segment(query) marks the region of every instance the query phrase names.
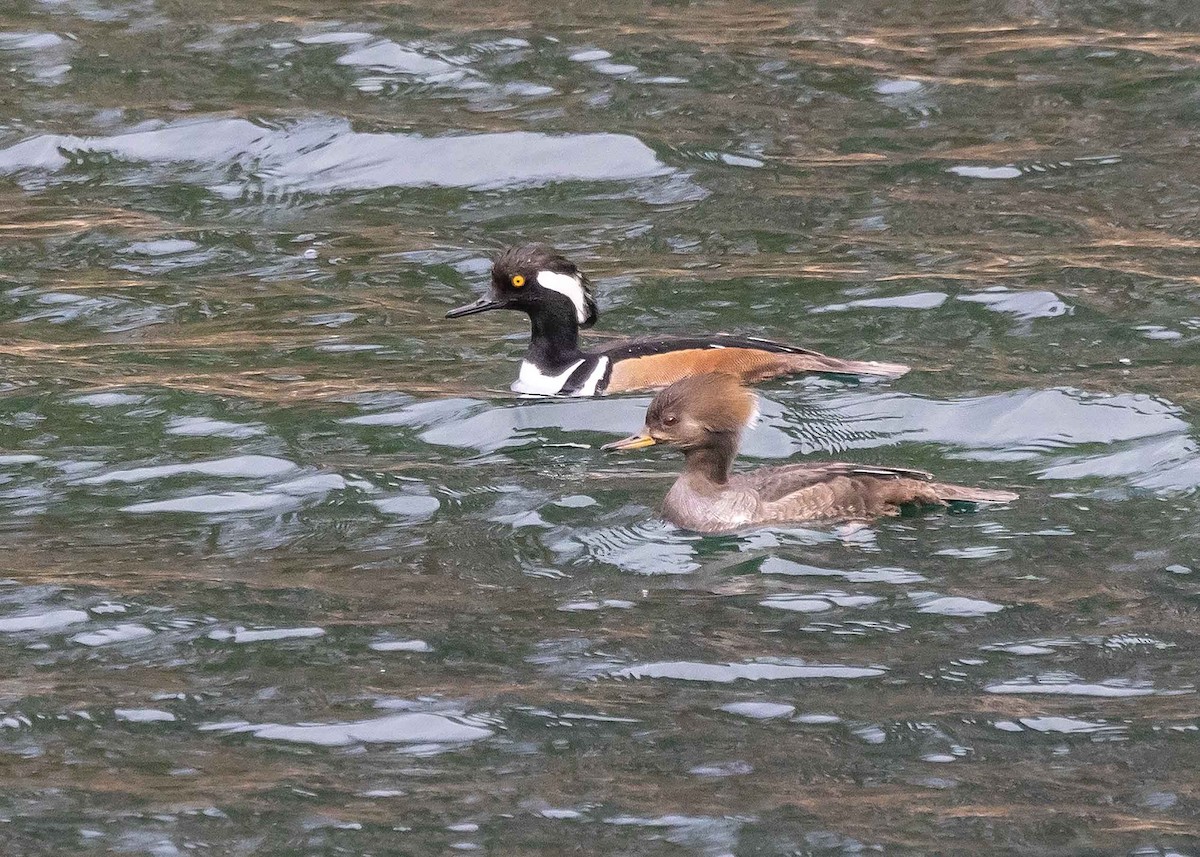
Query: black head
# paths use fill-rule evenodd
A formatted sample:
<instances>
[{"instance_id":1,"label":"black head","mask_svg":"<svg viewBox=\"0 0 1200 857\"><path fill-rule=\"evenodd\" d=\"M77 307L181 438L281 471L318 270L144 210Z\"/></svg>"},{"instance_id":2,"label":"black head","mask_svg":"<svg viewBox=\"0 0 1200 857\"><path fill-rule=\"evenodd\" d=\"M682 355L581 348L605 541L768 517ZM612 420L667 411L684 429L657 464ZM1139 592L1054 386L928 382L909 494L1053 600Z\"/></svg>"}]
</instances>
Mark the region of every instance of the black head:
<instances>
[{"instance_id":1,"label":"black head","mask_svg":"<svg viewBox=\"0 0 1200 857\"><path fill-rule=\"evenodd\" d=\"M489 294L475 302L447 312L447 318L455 318L495 309L517 309L532 315L550 310L574 319L580 328L590 327L597 319L598 314L588 279L580 272L574 263L543 244L529 244L505 250L493 263Z\"/></svg>"}]
</instances>

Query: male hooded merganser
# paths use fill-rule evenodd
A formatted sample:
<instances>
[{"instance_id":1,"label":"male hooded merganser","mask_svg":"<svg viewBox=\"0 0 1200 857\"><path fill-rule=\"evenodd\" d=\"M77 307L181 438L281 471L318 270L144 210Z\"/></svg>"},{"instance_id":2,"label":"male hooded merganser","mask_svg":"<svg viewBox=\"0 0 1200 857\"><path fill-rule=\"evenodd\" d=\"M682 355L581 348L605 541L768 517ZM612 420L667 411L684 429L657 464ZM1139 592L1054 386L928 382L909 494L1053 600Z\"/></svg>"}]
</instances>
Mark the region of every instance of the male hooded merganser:
<instances>
[{"instance_id":1,"label":"male hooded merganser","mask_svg":"<svg viewBox=\"0 0 1200 857\"><path fill-rule=\"evenodd\" d=\"M579 349L578 330L592 326L599 317L588 280L573 263L544 245L531 244L503 251L492 267L490 293L474 302L449 311L446 318L456 318L496 309L513 309L525 312L531 320L531 341L512 389L519 393L568 396L591 396L628 391L660 388L689 375L718 371L732 374L749 383L785 374L820 373L898 377L909 371L907 366L883 362L841 360L809 350L754 337L723 334L686 337L659 337L620 341L588 352Z\"/></svg>"},{"instance_id":2,"label":"male hooded merganser","mask_svg":"<svg viewBox=\"0 0 1200 857\"><path fill-rule=\"evenodd\" d=\"M664 518L683 528L704 533L726 533L757 526L817 520L860 521L884 515L896 515L908 505L947 506L952 502L1003 503L1018 499L1016 493L933 482L930 474L923 471L842 463L793 464L736 474L730 472L743 428L755 417L755 396L729 374L709 374L680 380L657 394L650 404L642 433L605 445L604 449L629 450L664 442L683 449L686 461L683 473L668 492L664 506Z\"/></svg>"}]
</instances>

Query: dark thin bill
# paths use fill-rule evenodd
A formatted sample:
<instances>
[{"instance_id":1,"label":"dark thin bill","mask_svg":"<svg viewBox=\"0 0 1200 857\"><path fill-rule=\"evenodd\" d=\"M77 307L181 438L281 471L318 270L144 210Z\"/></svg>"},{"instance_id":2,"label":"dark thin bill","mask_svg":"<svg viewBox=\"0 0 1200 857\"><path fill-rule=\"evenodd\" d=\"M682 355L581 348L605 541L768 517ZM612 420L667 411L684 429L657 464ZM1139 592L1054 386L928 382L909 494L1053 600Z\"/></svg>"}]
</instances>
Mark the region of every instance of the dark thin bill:
<instances>
[{"instance_id":1,"label":"dark thin bill","mask_svg":"<svg viewBox=\"0 0 1200 857\"><path fill-rule=\"evenodd\" d=\"M473 302L451 310L446 313L446 318L457 318L496 309L504 308L507 304L503 301L498 301L487 297L483 297Z\"/></svg>"}]
</instances>

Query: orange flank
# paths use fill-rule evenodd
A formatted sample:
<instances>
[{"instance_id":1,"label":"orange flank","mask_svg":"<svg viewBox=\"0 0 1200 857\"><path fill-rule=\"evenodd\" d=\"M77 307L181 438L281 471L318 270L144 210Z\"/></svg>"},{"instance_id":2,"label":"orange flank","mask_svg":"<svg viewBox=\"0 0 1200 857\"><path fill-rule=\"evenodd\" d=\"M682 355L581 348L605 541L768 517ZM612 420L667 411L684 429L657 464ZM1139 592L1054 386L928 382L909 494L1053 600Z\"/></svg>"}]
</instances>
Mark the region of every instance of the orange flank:
<instances>
[{"instance_id":1,"label":"orange flank","mask_svg":"<svg viewBox=\"0 0 1200 857\"><path fill-rule=\"evenodd\" d=\"M809 372L897 377L908 371L906 366L879 362L844 360L814 353L787 353L740 347L709 347L679 350L614 361L605 393L612 393L664 387L686 377L712 372L720 372L732 375L744 383L754 383L777 375Z\"/></svg>"}]
</instances>

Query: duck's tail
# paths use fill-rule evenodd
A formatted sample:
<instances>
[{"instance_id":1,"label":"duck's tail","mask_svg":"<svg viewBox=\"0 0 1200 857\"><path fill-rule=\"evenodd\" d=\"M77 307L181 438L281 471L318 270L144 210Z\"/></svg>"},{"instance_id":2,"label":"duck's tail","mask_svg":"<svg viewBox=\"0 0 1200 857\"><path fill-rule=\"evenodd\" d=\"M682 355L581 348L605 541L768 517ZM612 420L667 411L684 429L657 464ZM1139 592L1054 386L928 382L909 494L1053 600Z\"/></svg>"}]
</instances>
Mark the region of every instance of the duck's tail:
<instances>
[{"instance_id":1,"label":"duck's tail","mask_svg":"<svg viewBox=\"0 0 1200 857\"><path fill-rule=\"evenodd\" d=\"M903 364L874 361L845 360L816 353L796 354L792 359L796 371L836 374L876 376L887 378L898 378L910 372L910 367Z\"/></svg>"},{"instance_id":2,"label":"duck's tail","mask_svg":"<svg viewBox=\"0 0 1200 857\"><path fill-rule=\"evenodd\" d=\"M947 502L995 503L1006 503L1015 501L1020 497L1017 493L1003 490L972 487L949 484L935 483L930 487L940 501Z\"/></svg>"}]
</instances>

